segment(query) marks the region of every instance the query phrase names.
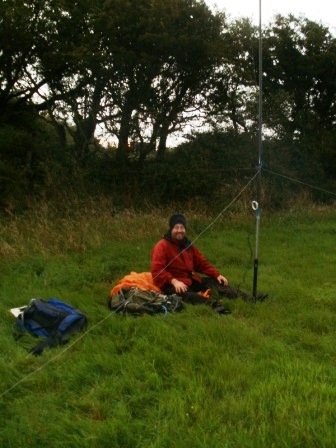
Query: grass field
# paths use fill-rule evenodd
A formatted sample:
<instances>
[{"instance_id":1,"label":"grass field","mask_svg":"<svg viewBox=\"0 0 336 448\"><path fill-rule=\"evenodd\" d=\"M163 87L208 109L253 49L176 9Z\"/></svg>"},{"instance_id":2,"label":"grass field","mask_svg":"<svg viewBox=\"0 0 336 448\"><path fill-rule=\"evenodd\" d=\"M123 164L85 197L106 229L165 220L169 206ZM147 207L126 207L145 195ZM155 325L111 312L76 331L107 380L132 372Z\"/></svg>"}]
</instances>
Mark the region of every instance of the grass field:
<instances>
[{"instance_id":1,"label":"grass field","mask_svg":"<svg viewBox=\"0 0 336 448\"><path fill-rule=\"evenodd\" d=\"M107 294L117 280L132 271L149 271L151 248L166 229L166 220L171 211L159 210L150 214L120 213L87 207L78 212L58 213L47 208L1 221L0 236L0 300L1 312L0 343L1 356L0 421L0 447L193 448L335 447L336 436L336 336L335 266L336 210L331 208L261 215L258 291L270 293L266 302L253 304L239 300L223 302L233 311L231 315L218 315L206 306L187 306L181 313L137 318L111 314L106 305ZM8 308L26 304L33 297L57 297L79 308L87 314L89 321L88 332L72 339L67 346L48 350L38 358L26 352L36 341L28 335L15 342L12 335L14 320ZM255 221L252 213L222 216L195 243L232 283L248 291L252 290ZM212 221L213 217L189 212L187 216L189 223L189 237L196 238Z\"/></svg>"}]
</instances>

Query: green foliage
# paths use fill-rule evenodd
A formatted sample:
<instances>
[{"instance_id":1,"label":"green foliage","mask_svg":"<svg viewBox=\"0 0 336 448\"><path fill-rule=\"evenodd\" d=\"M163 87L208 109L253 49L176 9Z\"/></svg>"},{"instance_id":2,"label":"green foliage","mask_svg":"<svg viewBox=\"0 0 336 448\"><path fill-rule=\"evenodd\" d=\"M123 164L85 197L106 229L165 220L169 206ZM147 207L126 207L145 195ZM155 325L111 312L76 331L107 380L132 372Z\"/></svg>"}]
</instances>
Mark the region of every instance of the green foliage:
<instances>
[{"instance_id":1,"label":"green foliage","mask_svg":"<svg viewBox=\"0 0 336 448\"><path fill-rule=\"evenodd\" d=\"M12 103L10 108L8 108L6 118L0 125L0 184L2 192L0 203L0 208L11 209L25 207L28 196L43 197L50 178L49 174L56 170L57 158L60 150L58 137L53 128L42 120L34 108L24 104Z\"/></svg>"},{"instance_id":2,"label":"green foliage","mask_svg":"<svg viewBox=\"0 0 336 448\"><path fill-rule=\"evenodd\" d=\"M209 207L216 207L215 200L222 201L237 193L238 188L247 180L247 175L254 172L255 164L255 138L248 134L241 134L237 136L232 132L218 132L214 134L208 133L192 135L189 142L168 151L164 159L150 157L143 166L134 160L126 166L120 164L113 154L106 154L98 160L97 165L92 165L92 170L89 176L96 185L100 183L101 187L107 195L110 189L117 193L118 198L114 197L114 202L128 207L143 208L147 203L158 205L163 204L167 205L182 204L187 206L194 202L210 198Z\"/></svg>"},{"instance_id":3,"label":"green foliage","mask_svg":"<svg viewBox=\"0 0 336 448\"><path fill-rule=\"evenodd\" d=\"M164 162L153 161L149 164L154 180L152 184L153 190L155 183L163 189L162 199L167 203L173 201L186 201L198 198L216 198L226 196L227 192L224 192L224 185L233 184L241 177L241 170L249 170L253 165L253 153L251 149L251 135L234 136L232 132L227 133L206 133L193 136L189 142L181 145L167 155Z\"/></svg>"},{"instance_id":4,"label":"green foliage","mask_svg":"<svg viewBox=\"0 0 336 448\"><path fill-rule=\"evenodd\" d=\"M263 215L260 248L259 289L270 293L267 301L255 304L224 300L232 310L231 316L220 316L205 306L187 306L185 311L175 315L135 318L110 314L106 304L107 293L120 277L132 270L148 271L150 250L165 228L168 211L155 211L151 215L124 213L95 215L89 208L82 207L55 222L51 210L1 221L1 247L11 244L12 252L2 252L0 267L0 293L1 403L0 444L4 446L92 447L197 447L201 448L285 446L332 447L335 439L335 328L334 274L335 256L333 250L335 211L326 209ZM36 341L27 336L15 343L11 334L13 319L8 311L9 307L23 305L33 296L55 297L71 302L89 315L89 331L67 346L48 351L38 359L25 353ZM245 271L242 289L250 289L252 282L252 265L248 241L254 233L254 216L228 214L213 225L197 242L197 246L228 276L232 284L239 284ZM194 239L211 221L211 217L192 213L188 217L190 234Z\"/></svg>"}]
</instances>

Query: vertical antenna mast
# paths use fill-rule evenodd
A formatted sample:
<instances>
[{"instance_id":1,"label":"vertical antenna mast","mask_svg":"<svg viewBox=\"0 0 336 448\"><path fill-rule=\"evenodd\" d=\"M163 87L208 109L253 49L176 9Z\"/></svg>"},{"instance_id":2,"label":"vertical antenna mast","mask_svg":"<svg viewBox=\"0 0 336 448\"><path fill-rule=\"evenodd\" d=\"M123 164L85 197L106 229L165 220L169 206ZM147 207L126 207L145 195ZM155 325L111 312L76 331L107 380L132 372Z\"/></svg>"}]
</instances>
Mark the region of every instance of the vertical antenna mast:
<instances>
[{"instance_id":1,"label":"vertical antenna mast","mask_svg":"<svg viewBox=\"0 0 336 448\"><path fill-rule=\"evenodd\" d=\"M262 39L261 0L259 0L259 102L258 107L259 111L258 128L259 126L258 141L258 170L259 170L257 178L257 196L256 201L252 201L252 207L256 213L256 232L255 247L254 268L253 291L253 296L256 301L257 294L257 282L259 258L259 237L260 215L260 203L261 181L262 155L262 87Z\"/></svg>"}]
</instances>

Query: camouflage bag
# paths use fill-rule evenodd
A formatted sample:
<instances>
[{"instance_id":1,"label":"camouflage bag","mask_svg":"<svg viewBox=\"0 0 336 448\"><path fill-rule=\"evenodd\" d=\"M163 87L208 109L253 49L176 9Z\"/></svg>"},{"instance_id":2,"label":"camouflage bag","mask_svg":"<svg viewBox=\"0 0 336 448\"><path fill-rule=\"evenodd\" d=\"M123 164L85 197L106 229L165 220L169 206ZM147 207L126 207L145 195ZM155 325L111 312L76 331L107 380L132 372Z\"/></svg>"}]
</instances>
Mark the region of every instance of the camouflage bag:
<instances>
[{"instance_id":1,"label":"camouflage bag","mask_svg":"<svg viewBox=\"0 0 336 448\"><path fill-rule=\"evenodd\" d=\"M132 287L130 288L122 288L116 293L109 298L108 303L110 310L117 313L139 315L148 314L153 315L161 313L165 314L179 311L183 309L182 299L175 294L171 295L166 295L149 290L144 291L136 287Z\"/></svg>"}]
</instances>

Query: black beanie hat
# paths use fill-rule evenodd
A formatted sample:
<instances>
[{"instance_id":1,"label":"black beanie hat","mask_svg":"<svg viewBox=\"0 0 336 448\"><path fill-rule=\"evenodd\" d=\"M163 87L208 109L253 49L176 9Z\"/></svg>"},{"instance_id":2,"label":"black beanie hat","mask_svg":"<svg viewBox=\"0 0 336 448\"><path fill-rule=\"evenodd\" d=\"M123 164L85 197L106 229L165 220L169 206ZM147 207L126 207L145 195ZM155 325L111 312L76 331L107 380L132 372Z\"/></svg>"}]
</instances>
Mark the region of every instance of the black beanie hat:
<instances>
[{"instance_id":1,"label":"black beanie hat","mask_svg":"<svg viewBox=\"0 0 336 448\"><path fill-rule=\"evenodd\" d=\"M186 229L186 221L185 217L181 214L174 214L176 215L172 215L169 219L169 230L171 231L176 224L182 224Z\"/></svg>"}]
</instances>

